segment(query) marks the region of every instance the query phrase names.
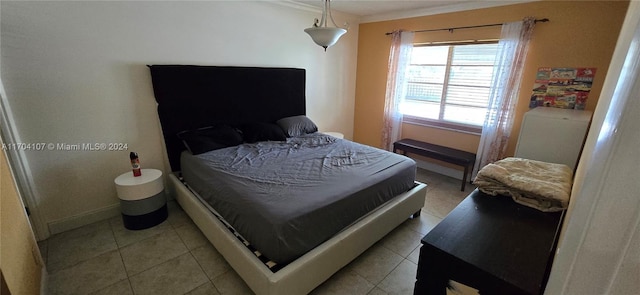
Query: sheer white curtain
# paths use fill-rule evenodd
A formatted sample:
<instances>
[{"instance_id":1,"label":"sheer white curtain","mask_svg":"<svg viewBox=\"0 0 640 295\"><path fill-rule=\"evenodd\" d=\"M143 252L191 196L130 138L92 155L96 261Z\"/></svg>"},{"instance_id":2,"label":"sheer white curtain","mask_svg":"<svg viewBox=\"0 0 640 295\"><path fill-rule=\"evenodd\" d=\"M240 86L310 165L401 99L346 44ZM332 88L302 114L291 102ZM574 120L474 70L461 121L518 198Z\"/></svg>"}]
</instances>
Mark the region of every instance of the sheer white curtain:
<instances>
[{"instance_id":1,"label":"sheer white curtain","mask_svg":"<svg viewBox=\"0 0 640 295\"><path fill-rule=\"evenodd\" d=\"M406 94L407 84L406 75L410 61L413 44L414 33L405 31L394 31L392 34L392 42L389 59L384 111L383 126L381 142L381 147L388 150L392 150L394 142L400 139L401 135L402 114L400 111L400 105L403 101Z\"/></svg>"},{"instance_id":2,"label":"sheer white curtain","mask_svg":"<svg viewBox=\"0 0 640 295\"><path fill-rule=\"evenodd\" d=\"M524 62L535 23L535 18L527 17L522 21L503 24L496 59L494 66L494 71L487 115L483 127L474 170L474 175L481 168L490 163L504 158L512 128Z\"/></svg>"}]
</instances>

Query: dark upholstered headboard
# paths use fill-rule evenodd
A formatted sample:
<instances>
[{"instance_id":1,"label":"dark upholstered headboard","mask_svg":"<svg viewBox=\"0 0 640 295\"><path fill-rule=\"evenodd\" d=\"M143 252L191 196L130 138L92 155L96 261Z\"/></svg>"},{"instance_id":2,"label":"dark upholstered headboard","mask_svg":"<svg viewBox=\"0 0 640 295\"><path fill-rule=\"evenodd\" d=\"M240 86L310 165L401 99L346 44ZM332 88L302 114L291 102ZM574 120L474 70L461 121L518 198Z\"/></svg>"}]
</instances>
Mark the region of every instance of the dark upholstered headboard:
<instances>
[{"instance_id":1,"label":"dark upholstered headboard","mask_svg":"<svg viewBox=\"0 0 640 295\"><path fill-rule=\"evenodd\" d=\"M180 171L180 154L185 148L176 134L181 131L194 129L219 124L227 124L235 127L252 122L272 122L285 117L305 114L305 70L293 68L274 68L182 65L150 65L153 88L158 107L158 113L172 171Z\"/></svg>"}]
</instances>

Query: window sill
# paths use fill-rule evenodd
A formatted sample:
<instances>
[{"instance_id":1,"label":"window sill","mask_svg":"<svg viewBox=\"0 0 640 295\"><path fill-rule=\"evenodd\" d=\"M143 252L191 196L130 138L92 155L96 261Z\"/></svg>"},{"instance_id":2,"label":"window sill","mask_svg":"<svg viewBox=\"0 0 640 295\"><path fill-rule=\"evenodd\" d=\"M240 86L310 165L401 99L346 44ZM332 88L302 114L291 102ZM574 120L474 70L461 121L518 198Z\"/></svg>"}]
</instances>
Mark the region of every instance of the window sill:
<instances>
[{"instance_id":1,"label":"window sill","mask_svg":"<svg viewBox=\"0 0 640 295\"><path fill-rule=\"evenodd\" d=\"M459 124L447 122L436 121L418 117L404 115L403 118L403 123L434 128L463 133L474 135L481 135L482 131L482 127L473 126L471 125Z\"/></svg>"}]
</instances>

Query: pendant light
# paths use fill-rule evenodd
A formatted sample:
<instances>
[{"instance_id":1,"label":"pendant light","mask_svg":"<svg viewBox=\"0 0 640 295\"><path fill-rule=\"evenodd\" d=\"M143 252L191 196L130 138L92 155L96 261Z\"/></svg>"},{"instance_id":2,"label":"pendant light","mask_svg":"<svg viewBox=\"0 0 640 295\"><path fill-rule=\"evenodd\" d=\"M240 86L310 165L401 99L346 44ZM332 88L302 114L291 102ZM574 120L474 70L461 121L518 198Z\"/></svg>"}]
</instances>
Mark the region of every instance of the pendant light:
<instances>
[{"instance_id":1,"label":"pendant light","mask_svg":"<svg viewBox=\"0 0 640 295\"><path fill-rule=\"evenodd\" d=\"M324 48L325 52L328 47L334 45L338 41L341 36L347 32L348 24L343 28L338 27L332 17L330 7L330 0L324 0L324 5L323 9L322 18L320 21L316 18L313 26L304 30L312 39L316 44ZM330 20L334 27L328 27L327 24L328 20Z\"/></svg>"}]
</instances>

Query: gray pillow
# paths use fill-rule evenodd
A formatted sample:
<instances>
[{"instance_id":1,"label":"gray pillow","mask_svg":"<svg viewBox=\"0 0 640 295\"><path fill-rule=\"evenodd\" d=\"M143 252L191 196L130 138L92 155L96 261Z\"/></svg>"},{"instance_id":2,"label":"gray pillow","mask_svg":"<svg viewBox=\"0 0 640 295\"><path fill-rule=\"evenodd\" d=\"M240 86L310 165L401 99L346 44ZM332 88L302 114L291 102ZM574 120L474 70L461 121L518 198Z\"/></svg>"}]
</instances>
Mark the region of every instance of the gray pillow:
<instances>
[{"instance_id":1,"label":"gray pillow","mask_svg":"<svg viewBox=\"0 0 640 295\"><path fill-rule=\"evenodd\" d=\"M297 116L287 117L281 119L276 122L289 137L299 136L305 134L317 132L318 130L317 126L310 119L304 115Z\"/></svg>"}]
</instances>

